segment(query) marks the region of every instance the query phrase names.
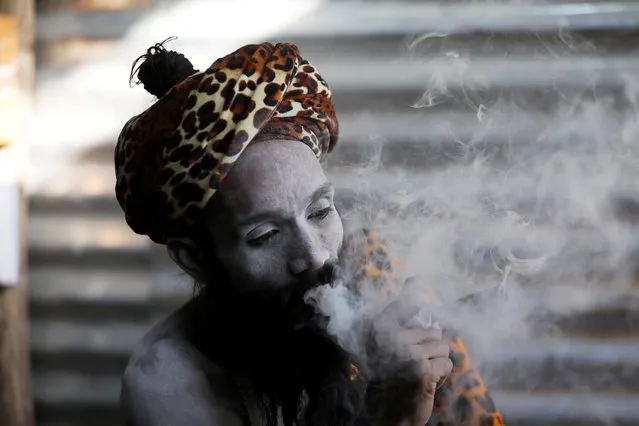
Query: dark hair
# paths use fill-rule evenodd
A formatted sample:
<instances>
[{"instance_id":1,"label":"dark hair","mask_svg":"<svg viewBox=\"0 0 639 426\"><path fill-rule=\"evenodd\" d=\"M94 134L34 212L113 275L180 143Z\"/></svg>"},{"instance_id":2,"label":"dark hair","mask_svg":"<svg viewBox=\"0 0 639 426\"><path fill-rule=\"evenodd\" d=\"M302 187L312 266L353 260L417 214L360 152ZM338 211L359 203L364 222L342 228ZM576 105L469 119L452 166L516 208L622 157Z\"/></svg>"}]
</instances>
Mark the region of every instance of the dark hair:
<instances>
[{"instance_id":1,"label":"dark hair","mask_svg":"<svg viewBox=\"0 0 639 426\"><path fill-rule=\"evenodd\" d=\"M347 352L328 333L324 316L312 314L313 309L304 303L308 316L303 313L297 317L309 318L294 326L279 306L274 305L252 293L236 294L225 269L216 257L212 238L204 226L192 227L190 235L197 249L193 254L202 271L201 281L196 280L196 295L195 299L198 321L190 331L191 340L206 357L233 375L250 379L254 391L259 395L265 426L278 426L280 410L284 426L370 426L374 424L398 424L418 411L421 382L417 366L413 360L393 360L388 362L395 365L374 366L375 362L387 359L377 357L384 353L373 345L367 345L367 359L358 359ZM301 303L305 284L300 283L290 298ZM361 373L353 375L353 366ZM379 375L383 369L388 375ZM301 313L299 304L296 313Z\"/></svg>"},{"instance_id":2,"label":"dark hair","mask_svg":"<svg viewBox=\"0 0 639 426\"><path fill-rule=\"evenodd\" d=\"M184 55L175 51L166 50L164 44L177 38L178 37L170 37L148 48L146 53L135 60L132 66L130 77L130 85L142 83L145 89L151 94L159 98L163 97L170 89L190 76L198 72ZM137 72L138 81L134 81Z\"/></svg>"},{"instance_id":3,"label":"dark hair","mask_svg":"<svg viewBox=\"0 0 639 426\"><path fill-rule=\"evenodd\" d=\"M190 330L192 341L206 357L235 376L250 378L260 400L266 426L278 426L279 409L285 426L349 426L365 424L364 408L366 384L362 377L353 381L351 367L356 361L329 336L320 318L310 315L308 320L295 327L280 305L274 304L254 293L235 293L224 269L215 256L211 236L206 232L193 233L192 238L200 254L196 260L202 268L202 281L197 282L198 291L195 300L199 319L196 326ZM299 299L295 294L290 299Z\"/></svg>"}]
</instances>

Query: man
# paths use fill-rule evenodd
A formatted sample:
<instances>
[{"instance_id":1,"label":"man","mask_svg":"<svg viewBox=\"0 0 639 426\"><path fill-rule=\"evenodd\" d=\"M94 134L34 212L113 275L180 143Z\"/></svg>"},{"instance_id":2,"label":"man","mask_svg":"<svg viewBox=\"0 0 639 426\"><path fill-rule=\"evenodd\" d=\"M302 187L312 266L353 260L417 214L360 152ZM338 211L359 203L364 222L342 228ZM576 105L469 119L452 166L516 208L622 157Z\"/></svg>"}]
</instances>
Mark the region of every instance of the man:
<instances>
[{"instance_id":1,"label":"man","mask_svg":"<svg viewBox=\"0 0 639 426\"><path fill-rule=\"evenodd\" d=\"M135 350L123 378L122 405L129 425L382 425L387 426L436 424L503 425L478 375L459 356L461 343L442 339L442 330L434 323L410 329L404 310L391 302L380 316L366 319L365 351L358 353L342 348L326 328L326 318L304 299L309 290L333 283L337 277L351 277L353 287L374 283L382 291L392 285L391 270L371 232L345 238L342 221L334 205L334 192L318 161L335 147L339 127L327 85L314 66L302 58L294 44L247 45L212 64L205 72L197 72L182 55L165 50L162 43L150 48L139 68L139 78L149 92L158 97L157 103L125 124L116 149L117 198L132 229L166 246L173 260L196 280L200 290L194 299L150 331Z\"/></svg>"}]
</instances>

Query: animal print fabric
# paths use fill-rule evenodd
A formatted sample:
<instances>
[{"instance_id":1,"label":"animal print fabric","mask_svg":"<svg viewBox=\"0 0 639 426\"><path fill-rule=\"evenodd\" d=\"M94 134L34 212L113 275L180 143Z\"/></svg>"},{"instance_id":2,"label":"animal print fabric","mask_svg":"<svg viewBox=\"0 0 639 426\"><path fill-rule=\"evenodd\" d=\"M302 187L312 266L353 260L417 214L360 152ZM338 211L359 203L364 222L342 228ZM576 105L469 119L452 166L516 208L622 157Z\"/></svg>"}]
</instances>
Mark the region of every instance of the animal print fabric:
<instances>
[{"instance_id":1,"label":"animal print fabric","mask_svg":"<svg viewBox=\"0 0 639 426\"><path fill-rule=\"evenodd\" d=\"M461 337L451 330L445 330L445 337L451 349L451 359L453 363L453 372L445 384L437 391L433 413L427 425L432 426L505 426L502 415L497 409L480 374L473 366L470 355ZM388 246L376 232L365 230L362 238L352 237L350 244L361 252L355 264L356 271L354 287L372 286L374 292L384 298L391 298L401 290L396 280L395 267L399 265L388 253ZM441 303L432 292L430 301L434 307Z\"/></svg>"},{"instance_id":2,"label":"animal print fabric","mask_svg":"<svg viewBox=\"0 0 639 426\"><path fill-rule=\"evenodd\" d=\"M148 235L155 243L165 244L168 237L184 237L189 227L194 223L246 147L260 135L297 140L309 146L318 158L333 149L338 140L338 123L332 103L330 88L313 65L301 57L297 47L291 43L247 45L213 63L207 70L193 74L174 87L145 111L129 120L121 131L115 151L116 197L124 211L128 225L138 234Z\"/></svg>"},{"instance_id":3,"label":"animal print fabric","mask_svg":"<svg viewBox=\"0 0 639 426\"><path fill-rule=\"evenodd\" d=\"M480 374L473 366L470 355L461 337L451 330L445 330L444 334L451 350L451 359L454 365L452 374L436 394L433 412L426 426L506 426L502 415L496 407ZM356 293L362 291L378 295L381 300L391 300L401 290L396 278L395 268L401 264L393 260L388 253L388 246L378 234L368 229L360 233L350 233L345 242L350 260L347 266L352 274L352 281L348 283ZM241 380L237 383L245 401L246 414L251 426L261 426L265 424L259 396L253 391L250 381ZM353 364L351 380L362 380L360 370ZM433 293L431 303L435 306L440 305Z\"/></svg>"}]
</instances>

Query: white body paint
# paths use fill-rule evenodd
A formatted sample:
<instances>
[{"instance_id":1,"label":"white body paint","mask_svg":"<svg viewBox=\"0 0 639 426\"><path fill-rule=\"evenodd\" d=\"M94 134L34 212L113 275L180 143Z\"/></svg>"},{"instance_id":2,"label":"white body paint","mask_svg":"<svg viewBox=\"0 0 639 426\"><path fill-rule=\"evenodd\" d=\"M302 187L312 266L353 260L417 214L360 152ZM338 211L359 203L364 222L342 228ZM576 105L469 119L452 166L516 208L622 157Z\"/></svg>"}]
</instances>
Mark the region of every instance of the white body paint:
<instances>
[{"instance_id":1,"label":"white body paint","mask_svg":"<svg viewBox=\"0 0 639 426\"><path fill-rule=\"evenodd\" d=\"M217 257L230 274L233 283L251 286L270 286L283 287L291 284L299 274L323 266L325 262L336 259L343 237L342 222L333 205L333 191L319 163L310 149L298 141L270 141L251 145L229 174L207 210L207 226L214 240ZM123 378L121 404L129 426L234 426L244 424L242 399L237 394L231 378L199 352L193 343L188 340L186 331L194 325L193 306L188 304L151 330L139 344L130 360ZM183 246L169 242L168 249L185 271L194 277L198 277L198 265Z\"/></svg>"}]
</instances>

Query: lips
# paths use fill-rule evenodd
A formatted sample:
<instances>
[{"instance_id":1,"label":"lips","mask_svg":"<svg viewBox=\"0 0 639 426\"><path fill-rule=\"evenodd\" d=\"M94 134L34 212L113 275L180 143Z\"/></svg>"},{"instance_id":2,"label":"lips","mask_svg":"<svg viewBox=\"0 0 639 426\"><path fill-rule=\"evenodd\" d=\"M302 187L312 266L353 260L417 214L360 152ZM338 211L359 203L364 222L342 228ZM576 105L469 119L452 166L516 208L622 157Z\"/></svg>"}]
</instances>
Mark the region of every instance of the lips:
<instances>
[{"instance_id":1,"label":"lips","mask_svg":"<svg viewBox=\"0 0 639 426\"><path fill-rule=\"evenodd\" d=\"M321 268L308 272L302 276L300 280L294 285L285 307L289 317L293 319L294 329L297 330L306 326L312 321L319 321L320 319L315 308L307 303L305 299L306 294L311 290L326 285L332 285L335 267L331 264L327 264Z\"/></svg>"}]
</instances>

